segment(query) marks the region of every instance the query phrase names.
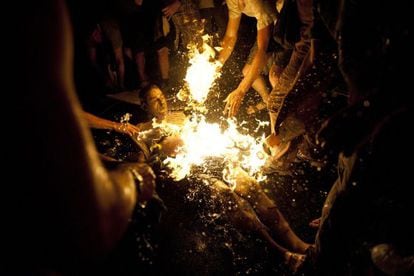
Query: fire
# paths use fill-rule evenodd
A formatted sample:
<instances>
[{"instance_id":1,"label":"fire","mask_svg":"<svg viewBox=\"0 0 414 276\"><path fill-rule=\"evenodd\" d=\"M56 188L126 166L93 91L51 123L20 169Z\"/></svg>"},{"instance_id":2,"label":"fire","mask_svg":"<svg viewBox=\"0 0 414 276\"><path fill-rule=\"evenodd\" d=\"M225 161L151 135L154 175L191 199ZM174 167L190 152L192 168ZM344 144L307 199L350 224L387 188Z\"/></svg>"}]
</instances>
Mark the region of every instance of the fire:
<instances>
[{"instance_id":1,"label":"fire","mask_svg":"<svg viewBox=\"0 0 414 276\"><path fill-rule=\"evenodd\" d=\"M187 89L181 90L177 96L181 100L186 100L188 104L193 110L193 114L180 126L163 123L158 126L165 130L167 133L180 136L183 142L183 146L178 149L178 153L173 157L168 157L164 162L171 170L171 176L176 180L180 180L191 174L194 167L202 168L204 172L210 171L207 167L206 160L210 158L218 158L223 164L223 179L234 188L236 184L236 180L242 171L252 177L259 181L266 179L261 173L261 168L265 163L268 156L264 151L262 145L265 139L265 135L257 139L247 134L243 134L239 132L240 125L234 120L227 119L225 123L228 128L222 129L218 123L208 123L201 112L205 111L204 103L215 80L220 74L218 70L220 63L214 59L214 51L206 42L208 37L204 37L203 51L201 53L196 47L192 47L190 54L190 64L185 79L187 85Z\"/></svg>"},{"instance_id":2,"label":"fire","mask_svg":"<svg viewBox=\"0 0 414 276\"><path fill-rule=\"evenodd\" d=\"M200 104L204 103L212 86L213 86L214 82L220 75L218 68L220 67L220 63L214 59L215 55L215 51L205 42L208 40L208 35L203 36L204 41L201 53L195 45L190 48L190 59L189 61L190 65L187 71L185 79L189 93L189 100L196 103ZM180 91L182 97L183 91Z\"/></svg>"},{"instance_id":3,"label":"fire","mask_svg":"<svg viewBox=\"0 0 414 276\"><path fill-rule=\"evenodd\" d=\"M195 166L203 167L206 159L214 157L222 159L224 164L223 179L234 187L236 185L235 178L236 168L241 168L251 176L260 181L266 179L261 173L260 168L265 164L267 156L261 145L264 139L264 134L261 138L257 139L249 135L242 134L238 131L236 121L227 119L228 127L223 131L217 123L208 123L203 115L193 115L183 126L178 133L181 137L184 143L176 156L167 158L164 162L172 171L171 176L176 180L180 180L191 174L191 169ZM207 171L208 167L203 169Z\"/></svg>"}]
</instances>

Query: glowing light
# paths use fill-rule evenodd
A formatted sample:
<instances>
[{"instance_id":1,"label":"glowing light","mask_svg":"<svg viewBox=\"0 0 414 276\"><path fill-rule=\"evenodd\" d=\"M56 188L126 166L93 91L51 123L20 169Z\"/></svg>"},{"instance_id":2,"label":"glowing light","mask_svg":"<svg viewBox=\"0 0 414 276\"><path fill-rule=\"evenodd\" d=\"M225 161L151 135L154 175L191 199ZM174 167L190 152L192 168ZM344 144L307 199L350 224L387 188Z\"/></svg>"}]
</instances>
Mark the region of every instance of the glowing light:
<instances>
[{"instance_id":1,"label":"glowing light","mask_svg":"<svg viewBox=\"0 0 414 276\"><path fill-rule=\"evenodd\" d=\"M261 138L257 139L249 135L242 134L238 131L236 122L232 120L227 120L228 127L223 131L217 123L207 123L203 115L192 115L194 116L185 123L177 134L182 138L184 144L180 149L178 154L174 157L167 158L164 162L172 171L171 176L176 180L180 180L191 174L191 169L195 166L203 167L206 159L213 157L222 158L224 164L223 179L231 185L236 185L234 174L240 168L259 181L266 179L261 173L261 167L266 163L267 154L263 151L262 144L264 140L264 134ZM208 168L203 169L208 170Z\"/></svg>"},{"instance_id":2,"label":"glowing light","mask_svg":"<svg viewBox=\"0 0 414 276\"><path fill-rule=\"evenodd\" d=\"M218 123L208 123L203 114L206 109L204 103L216 78L220 76L219 69L220 63L214 59L215 52L206 42L208 37L205 36L202 52L195 46L191 47L190 54L190 64L185 79L187 88L181 89L177 96L181 100L185 100L192 109L193 113L183 124L179 126L166 123L154 124L154 127L158 127L170 135L179 136L182 140L182 144L175 155L167 158L163 161L171 170L171 176L178 181L192 174L192 168L202 168L203 173L210 171L206 160L210 158L219 158L223 164L223 179L234 188L241 175L247 175L261 181L265 179L261 172L261 168L266 162L268 156L264 151L262 145L265 139L265 135L257 139L247 134L240 133L239 129L243 124L243 122L238 125L236 121L229 119L223 123L228 127L222 128ZM259 127L267 124L259 121Z\"/></svg>"},{"instance_id":3,"label":"glowing light","mask_svg":"<svg viewBox=\"0 0 414 276\"><path fill-rule=\"evenodd\" d=\"M214 59L215 53L213 49L206 43L203 43L202 52L195 46L190 47L190 59L189 61L190 65L187 71L186 75L185 80L188 86L189 94L190 101L194 101L200 104L205 101L212 86L213 86L214 82L220 75L218 68L220 67L220 63ZM202 37L204 41L209 40L207 35Z\"/></svg>"}]
</instances>

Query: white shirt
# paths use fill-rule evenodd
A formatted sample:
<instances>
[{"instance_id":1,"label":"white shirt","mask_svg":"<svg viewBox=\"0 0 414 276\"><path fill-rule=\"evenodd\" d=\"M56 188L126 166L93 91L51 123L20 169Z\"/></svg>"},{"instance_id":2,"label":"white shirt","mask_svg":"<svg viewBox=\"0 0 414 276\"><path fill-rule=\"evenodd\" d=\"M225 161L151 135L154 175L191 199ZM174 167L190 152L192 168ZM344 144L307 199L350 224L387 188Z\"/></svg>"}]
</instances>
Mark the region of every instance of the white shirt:
<instances>
[{"instance_id":1,"label":"white shirt","mask_svg":"<svg viewBox=\"0 0 414 276\"><path fill-rule=\"evenodd\" d=\"M236 18L240 17L242 13L250 17L255 17L257 21L257 30L263 29L271 24L273 24L276 19L276 6L272 0L226 0L229 12L229 16L232 18Z\"/></svg>"}]
</instances>

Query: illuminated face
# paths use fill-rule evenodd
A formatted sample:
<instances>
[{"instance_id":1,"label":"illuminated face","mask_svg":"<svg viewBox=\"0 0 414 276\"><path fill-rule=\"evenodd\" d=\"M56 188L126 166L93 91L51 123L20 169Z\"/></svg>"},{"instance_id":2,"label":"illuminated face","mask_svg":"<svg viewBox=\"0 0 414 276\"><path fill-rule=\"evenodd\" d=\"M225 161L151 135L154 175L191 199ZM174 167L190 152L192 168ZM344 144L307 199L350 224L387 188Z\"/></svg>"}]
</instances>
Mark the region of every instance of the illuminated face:
<instances>
[{"instance_id":1,"label":"illuminated face","mask_svg":"<svg viewBox=\"0 0 414 276\"><path fill-rule=\"evenodd\" d=\"M146 101L149 113L156 118L160 120L163 120L168 112L168 108L166 99L164 95L160 89L156 86L152 86L149 90L146 95Z\"/></svg>"}]
</instances>

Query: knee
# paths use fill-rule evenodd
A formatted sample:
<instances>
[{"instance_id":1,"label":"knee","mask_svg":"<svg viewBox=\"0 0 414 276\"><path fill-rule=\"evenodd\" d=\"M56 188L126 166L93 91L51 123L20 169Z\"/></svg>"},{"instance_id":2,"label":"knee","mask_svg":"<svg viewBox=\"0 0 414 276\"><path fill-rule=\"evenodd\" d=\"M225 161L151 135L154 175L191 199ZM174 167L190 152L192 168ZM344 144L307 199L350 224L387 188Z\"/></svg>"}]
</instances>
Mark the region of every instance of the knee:
<instances>
[{"instance_id":1,"label":"knee","mask_svg":"<svg viewBox=\"0 0 414 276\"><path fill-rule=\"evenodd\" d=\"M162 47L162 48L157 50L158 55L160 56L164 55L168 55L169 53L169 49L166 47Z\"/></svg>"},{"instance_id":2,"label":"knee","mask_svg":"<svg viewBox=\"0 0 414 276\"><path fill-rule=\"evenodd\" d=\"M250 70L250 65L245 65L243 69L242 70L243 76L245 77L247 75Z\"/></svg>"}]
</instances>

